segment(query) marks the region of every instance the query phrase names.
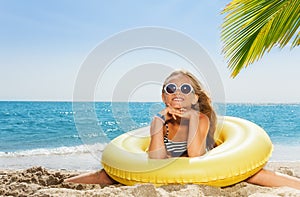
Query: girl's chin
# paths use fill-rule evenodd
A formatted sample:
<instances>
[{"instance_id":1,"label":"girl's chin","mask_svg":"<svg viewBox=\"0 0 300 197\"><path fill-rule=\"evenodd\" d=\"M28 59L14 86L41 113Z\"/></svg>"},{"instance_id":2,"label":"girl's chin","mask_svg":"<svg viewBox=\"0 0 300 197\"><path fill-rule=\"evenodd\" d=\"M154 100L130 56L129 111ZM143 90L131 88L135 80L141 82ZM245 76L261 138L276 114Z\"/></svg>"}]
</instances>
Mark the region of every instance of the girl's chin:
<instances>
[{"instance_id":1,"label":"girl's chin","mask_svg":"<svg viewBox=\"0 0 300 197\"><path fill-rule=\"evenodd\" d=\"M177 103L172 103L172 105L171 106L176 109L180 109L184 107L185 106L181 103L175 102Z\"/></svg>"}]
</instances>

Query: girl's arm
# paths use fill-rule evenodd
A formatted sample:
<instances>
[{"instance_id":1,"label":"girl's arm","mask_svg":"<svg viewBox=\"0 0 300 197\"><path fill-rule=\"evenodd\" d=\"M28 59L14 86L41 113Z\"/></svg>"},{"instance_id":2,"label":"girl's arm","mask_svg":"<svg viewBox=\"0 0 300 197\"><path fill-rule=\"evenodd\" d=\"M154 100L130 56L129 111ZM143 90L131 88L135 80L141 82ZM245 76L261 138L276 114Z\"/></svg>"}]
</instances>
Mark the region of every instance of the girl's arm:
<instances>
[{"instance_id":1,"label":"girl's arm","mask_svg":"<svg viewBox=\"0 0 300 197\"><path fill-rule=\"evenodd\" d=\"M189 124L189 128L188 141L187 140L188 145L187 150L188 148L188 156L191 157L195 157L200 156L206 153L206 140L208 133L210 124L209 119L206 115L202 114L198 114L200 113L193 110L191 112Z\"/></svg>"},{"instance_id":2,"label":"girl's arm","mask_svg":"<svg viewBox=\"0 0 300 197\"><path fill-rule=\"evenodd\" d=\"M164 139L163 135L163 131L164 121L159 118L160 117L155 116L151 124L150 129L151 138L149 147L148 152L149 158L154 159L162 159L167 158L167 152L164 143L163 139Z\"/></svg>"}]
</instances>

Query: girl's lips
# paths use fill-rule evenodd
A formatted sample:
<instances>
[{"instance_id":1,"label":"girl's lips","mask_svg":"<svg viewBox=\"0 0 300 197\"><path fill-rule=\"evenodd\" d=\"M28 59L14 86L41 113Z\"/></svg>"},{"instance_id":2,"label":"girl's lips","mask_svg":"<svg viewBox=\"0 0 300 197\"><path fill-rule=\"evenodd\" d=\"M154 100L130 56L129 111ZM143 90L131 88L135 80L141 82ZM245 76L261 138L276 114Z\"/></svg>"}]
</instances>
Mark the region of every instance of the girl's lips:
<instances>
[{"instance_id":1,"label":"girl's lips","mask_svg":"<svg viewBox=\"0 0 300 197\"><path fill-rule=\"evenodd\" d=\"M174 101L180 102L184 101L184 99L180 97L176 97L171 100Z\"/></svg>"}]
</instances>

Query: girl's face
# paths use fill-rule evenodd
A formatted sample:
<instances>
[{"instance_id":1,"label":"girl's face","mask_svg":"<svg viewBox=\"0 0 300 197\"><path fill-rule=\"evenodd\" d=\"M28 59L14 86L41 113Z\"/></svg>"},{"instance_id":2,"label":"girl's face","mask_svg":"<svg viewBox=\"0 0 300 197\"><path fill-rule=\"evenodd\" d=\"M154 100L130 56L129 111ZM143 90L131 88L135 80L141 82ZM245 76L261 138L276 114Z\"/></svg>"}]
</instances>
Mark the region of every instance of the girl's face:
<instances>
[{"instance_id":1,"label":"girl's face","mask_svg":"<svg viewBox=\"0 0 300 197\"><path fill-rule=\"evenodd\" d=\"M195 104L196 104L198 100L198 96L192 91L191 93L187 94L182 93L180 89L177 89L183 84L190 84L191 86L193 85L191 80L187 76L180 74L179 74L169 78L165 85L169 84L170 83L176 84L177 88L176 92L173 94L169 94L165 92L162 95L162 99L166 105L177 109L185 108L186 109L190 109L194 103Z\"/></svg>"}]
</instances>

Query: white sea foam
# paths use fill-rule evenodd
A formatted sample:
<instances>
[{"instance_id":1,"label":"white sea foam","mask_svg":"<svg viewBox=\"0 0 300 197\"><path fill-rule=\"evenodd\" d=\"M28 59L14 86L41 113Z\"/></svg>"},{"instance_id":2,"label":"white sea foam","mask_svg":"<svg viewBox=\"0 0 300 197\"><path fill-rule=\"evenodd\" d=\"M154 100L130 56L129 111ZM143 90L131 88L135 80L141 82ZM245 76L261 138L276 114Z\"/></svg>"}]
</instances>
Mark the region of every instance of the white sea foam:
<instances>
[{"instance_id":1,"label":"white sea foam","mask_svg":"<svg viewBox=\"0 0 300 197\"><path fill-rule=\"evenodd\" d=\"M19 151L15 152L1 152L0 150L0 158L22 157L38 156L45 155L43 156L52 155L61 155L76 154L89 153L102 152L105 147L108 144L104 144L98 143L97 144L89 145L81 145L69 147L66 146L62 147L46 149L47 148L40 148L36 149Z\"/></svg>"}]
</instances>

